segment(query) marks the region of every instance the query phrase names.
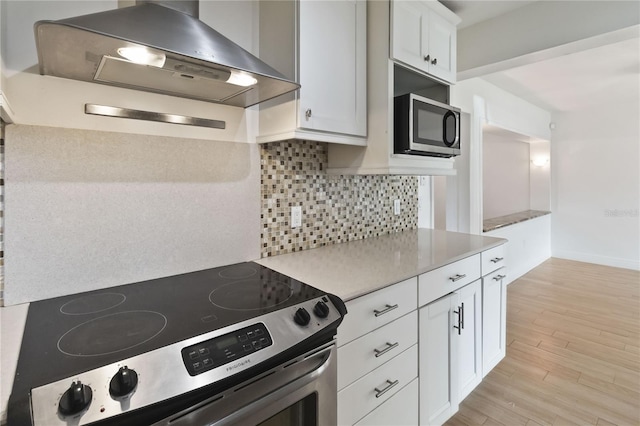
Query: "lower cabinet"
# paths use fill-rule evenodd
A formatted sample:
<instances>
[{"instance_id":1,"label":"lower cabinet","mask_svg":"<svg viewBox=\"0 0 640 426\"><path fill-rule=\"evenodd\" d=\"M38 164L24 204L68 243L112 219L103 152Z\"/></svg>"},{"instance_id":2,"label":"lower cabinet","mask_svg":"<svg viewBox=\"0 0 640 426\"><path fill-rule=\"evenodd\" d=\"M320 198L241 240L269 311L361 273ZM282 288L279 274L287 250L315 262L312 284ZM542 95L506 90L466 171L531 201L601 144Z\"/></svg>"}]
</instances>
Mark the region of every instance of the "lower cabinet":
<instances>
[{"instance_id":1,"label":"lower cabinet","mask_svg":"<svg viewBox=\"0 0 640 426\"><path fill-rule=\"evenodd\" d=\"M357 299L347 302L349 313L338 332L338 425L441 425L458 411L459 404L481 381L484 376L506 355L506 289L504 268L499 268L503 261L502 247L495 247L480 255L473 255Z\"/></svg>"},{"instance_id":2,"label":"lower cabinet","mask_svg":"<svg viewBox=\"0 0 640 426\"><path fill-rule=\"evenodd\" d=\"M455 330L459 339L458 352L458 365L459 401L462 401L481 381L483 376L482 353L482 292L481 279L476 281L458 290L460 302L459 308L461 321L461 328Z\"/></svg>"},{"instance_id":3,"label":"lower cabinet","mask_svg":"<svg viewBox=\"0 0 640 426\"><path fill-rule=\"evenodd\" d=\"M483 361L482 372L483 377L501 361L506 356L506 295L507 289L505 279L505 268L502 268L482 278L482 313L483 317L482 328L482 339L483 349L482 359Z\"/></svg>"},{"instance_id":4,"label":"lower cabinet","mask_svg":"<svg viewBox=\"0 0 640 426\"><path fill-rule=\"evenodd\" d=\"M417 393L418 359L418 349L417 276L353 300L346 302L348 313L338 331L338 376L337 380L338 396L338 425L369 424L404 424L391 413L401 407L401 418L409 424L417 424L418 412ZM411 398L405 401L408 392L413 392L415 401L411 403ZM394 418L391 422L375 423L384 418ZM414 381L415 391L408 386Z\"/></svg>"},{"instance_id":5,"label":"lower cabinet","mask_svg":"<svg viewBox=\"0 0 640 426\"><path fill-rule=\"evenodd\" d=\"M417 345L413 346L376 369L338 392L338 425L350 425L354 424L393 396L417 377L418 352Z\"/></svg>"},{"instance_id":6,"label":"lower cabinet","mask_svg":"<svg viewBox=\"0 0 640 426\"><path fill-rule=\"evenodd\" d=\"M419 347L420 351L419 364L420 396L420 425L438 425L443 423L457 411L459 402L467 396L482 380L481 280L477 280L419 309Z\"/></svg>"},{"instance_id":7,"label":"lower cabinet","mask_svg":"<svg viewBox=\"0 0 640 426\"><path fill-rule=\"evenodd\" d=\"M414 426L418 424L418 379L416 378L392 397L362 419L355 426Z\"/></svg>"},{"instance_id":8,"label":"lower cabinet","mask_svg":"<svg viewBox=\"0 0 640 426\"><path fill-rule=\"evenodd\" d=\"M454 365L457 360L459 339L457 337L457 331L453 327L458 325L457 312L459 305L459 294L454 292L435 301L419 309L419 377L420 425L426 425L443 424L458 408L458 382L457 369Z\"/></svg>"}]
</instances>

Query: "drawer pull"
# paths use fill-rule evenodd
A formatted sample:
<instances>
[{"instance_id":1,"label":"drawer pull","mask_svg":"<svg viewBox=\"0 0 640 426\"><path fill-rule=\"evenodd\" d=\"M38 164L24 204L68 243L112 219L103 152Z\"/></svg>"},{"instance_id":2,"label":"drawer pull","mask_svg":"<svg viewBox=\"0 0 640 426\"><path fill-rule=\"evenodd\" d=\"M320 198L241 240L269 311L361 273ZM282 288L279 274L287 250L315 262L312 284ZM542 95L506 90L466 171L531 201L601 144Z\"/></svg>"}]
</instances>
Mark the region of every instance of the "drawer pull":
<instances>
[{"instance_id":1,"label":"drawer pull","mask_svg":"<svg viewBox=\"0 0 640 426\"><path fill-rule=\"evenodd\" d=\"M493 263L497 263L503 260L505 258L501 257L497 257L490 260Z\"/></svg>"},{"instance_id":2,"label":"drawer pull","mask_svg":"<svg viewBox=\"0 0 640 426\"><path fill-rule=\"evenodd\" d=\"M506 278L506 275L498 275L492 278L494 279L492 280L499 281L503 279Z\"/></svg>"},{"instance_id":3,"label":"drawer pull","mask_svg":"<svg viewBox=\"0 0 640 426\"><path fill-rule=\"evenodd\" d=\"M387 342L385 348L383 349L374 349L375 355L375 357L379 357L383 355L393 349L399 346L399 342L391 343Z\"/></svg>"},{"instance_id":4,"label":"drawer pull","mask_svg":"<svg viewBox=\"0 0 640 426\"><path fill-rule=\"evenodd\" d=\"M386 304L385 307L385 309L379 310L374 310L375 316L378 317L387 313L397 308L398 308L398 304L392 305Z\"/></svg>"},{"instance_id":5,"label":"drawer pull","mask_svg":"<svg viewBox=\"0 0 640 426\"><path fill-rule=\"evenodd\" d=\"M455 276L448 278L453 282L455 282L466 277L466 274L456 274Z\"/></svg>"},{"instance_id":6,"label":"drawer pull","mask_svg":"<svg viewBox=\"0 0 640 426\"><path fill-rule=\"evenodd\" d=\"M374 388L376 392L376 393L375 397L378 398L385 394L387 392L394 387L399 384L399 381L397 380L394 381L386 380L387 385L386 387L382 389Z\"/></svg>"}]
</instances>

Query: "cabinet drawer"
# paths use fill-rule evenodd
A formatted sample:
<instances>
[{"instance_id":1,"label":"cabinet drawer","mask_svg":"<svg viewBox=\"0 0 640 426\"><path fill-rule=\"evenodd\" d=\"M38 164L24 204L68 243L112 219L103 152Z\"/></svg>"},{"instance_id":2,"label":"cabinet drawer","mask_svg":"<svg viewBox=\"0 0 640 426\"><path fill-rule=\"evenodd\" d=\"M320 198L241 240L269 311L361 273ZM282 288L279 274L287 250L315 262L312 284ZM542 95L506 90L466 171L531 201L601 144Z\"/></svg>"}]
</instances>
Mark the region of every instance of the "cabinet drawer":
<instances>
[{"instance_id":1,"label":"cabinet drawer","mask_svg":"<svg viewBox=\"0 0 640 426\"><path fill-rule=\"evenodd\" d=\"M351 425L389 399L400 390L417 377L417 344L405 351L357 381L338 392L338 425Z\"/></svg>"},{"instance_id":2,"label":"cabinet drawer","mask_svg":"<svg viewBox=\"0 0 640 426\"><path fill-rule=\"evenodd\" d=\"M417 310L406 315L347 344L338 348L338 391L404 351L417 342Z\"/></svg>"},{"instance_id":3,"label":"cabinet drawer","mask_svg":"<svg viewBox=\"0 0 640 426\"><path fill-rule=\"evenodd\" d=\"M416 309L417 277L409 279L372 293L352 300L346 303L348 312L338 329L337 338L338 346L341 346L412 311Z\"/></svg>"},{"instance_id":4,"label":"cabinet drawer","mask_svg":"<svg viewBox=\"0 0 640 426\"><path fill-rule=\"evenodd\" d=\"M458 261L426 273L419 276L418 295L419 306L422 306L464 286L472 282L481 277L480 253Z\"/></svg>"},{"instance_id":5,"label":"cabinet drawer","mask_svg":"<svg viewBox=\"0 0 640 426\"><path fill-rule=\"evenodd\" d=\"M387 426L391 425L398 426L413 426L418 425L419 418L418 415L418 379L414 379L410 384L405 387L383 404L370 413L354 426Z\"/></svg>"},{"instance_id":6,"label":"cabinet drawer","mask_svg":"<svg viewBox=\"0 0 640 426\"><path fill-rule=\"evenodd\" d=\"M505 246L504 244L485 251L481 253L482 272L482 276L484 276L504 266L505 266Z\"/></svg>"}]
</instances>

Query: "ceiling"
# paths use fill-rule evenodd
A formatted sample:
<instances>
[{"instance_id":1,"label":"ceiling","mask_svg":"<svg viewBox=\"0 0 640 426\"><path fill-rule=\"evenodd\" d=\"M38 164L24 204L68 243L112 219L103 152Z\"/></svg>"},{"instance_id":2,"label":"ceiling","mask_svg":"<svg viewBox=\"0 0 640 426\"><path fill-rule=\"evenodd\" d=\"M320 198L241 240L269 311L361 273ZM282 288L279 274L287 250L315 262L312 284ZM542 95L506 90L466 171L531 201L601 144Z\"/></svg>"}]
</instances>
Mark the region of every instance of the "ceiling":
<instances>
[{"instance_id":1,"label":"ceiling","mask_svg":"<svg viewBox=\"0 0 640 426\"><path fill-rule=\"evenodd\" d=\"M548 111L559 112L588 108L600 104L606 104L636 101L640 98L640 38L637 37L609 44L489 74L482 77L491 83ZM535 2L533 1L440 0L443 4L456 13L462 20L458 28L462 29L486 20L499 16Z\"/></svg>"},{"instance_id":2,"label":"ceiling","mask_svg":"<svg viewBox=\"0 0 640 426\"><path fill-rule=\"evenodd\" d=\"M521 0L517 1L493 0L441 0L439 1L461 18L461 22L458 26L459 30L475 24L498 16L535 2L535 0Z\"/></svg>"}]
</instances>

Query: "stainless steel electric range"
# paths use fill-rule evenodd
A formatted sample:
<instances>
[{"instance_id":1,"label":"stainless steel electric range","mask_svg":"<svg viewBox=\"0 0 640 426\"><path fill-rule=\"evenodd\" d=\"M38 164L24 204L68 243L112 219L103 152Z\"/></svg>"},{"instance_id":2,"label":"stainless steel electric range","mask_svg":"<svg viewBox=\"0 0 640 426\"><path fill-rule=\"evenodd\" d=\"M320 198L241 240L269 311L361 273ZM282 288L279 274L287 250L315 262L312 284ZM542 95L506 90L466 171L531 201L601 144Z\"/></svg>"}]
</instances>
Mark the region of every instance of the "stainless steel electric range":
<instances>
[{"instance_id":1,"label":"stainless steel electric range","mask_svg":"<svg viewBox=\"0 0 640 426\"><path fill-rule=\"evenodd\" d=\"M30 303L28 314L8 411L8 425L118 425L287 424L308 425L335 424L336 369L335 364L335 333L347 310L339 298L252 262L238 264Z\"/></svg>"}]
</instances>

